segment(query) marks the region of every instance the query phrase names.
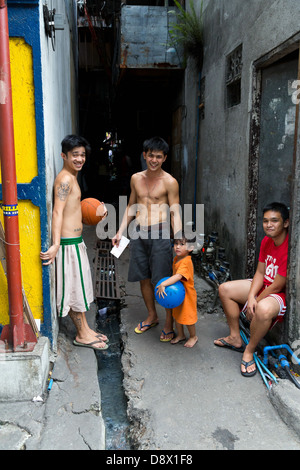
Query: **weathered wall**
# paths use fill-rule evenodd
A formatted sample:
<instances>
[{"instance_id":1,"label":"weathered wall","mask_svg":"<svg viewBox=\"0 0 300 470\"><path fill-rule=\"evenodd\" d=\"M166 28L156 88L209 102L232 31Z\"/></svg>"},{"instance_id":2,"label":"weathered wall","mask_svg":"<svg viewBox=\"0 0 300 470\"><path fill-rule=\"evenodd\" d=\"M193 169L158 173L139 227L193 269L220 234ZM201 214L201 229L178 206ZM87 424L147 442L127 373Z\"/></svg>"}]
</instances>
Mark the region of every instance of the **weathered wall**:
<instances>
[{"instance_id":1,"label":"weathered wall","mask_svg":"<svg viewBox=\"0 0 300 470\"><path fill-rule=\"evenodd\" d=\"M204 0L204 27L205 50L201 78L205 78L204 108L205 118L200 120L199 148L196 143L198 110L198 76L190 65L186 73L185 103L188 111L186 115L184 139L185 152L182 165L185 180L182 189L182 202L192 202L196 192L197 202L205 204L205 232L209 233L213 229L219 232L220 240L230 261L233 278L243 277L255 271L257 255L256 231L262 219L261 208L268 200L270 194L285 194L283 190L289 190L292 215L288 288L289 306L285 330L290 343L300 341L299 292L300 271L299 264L299 232L300 228L299 213L299 185L294 177L299 171L299 135L293 172L290 168L283 168L279 153L286 145L286 139L280 130L280 126L270 126L266 140L272 142L274 150L269 157L273 159L269 167L270 172L278 160L278 175L268 187L259 181L260 157L264 151L264 172L268 175L268 156L261 143L261 120L264 116L290 126L294 123L288 119L294 116L295 107L287 105L290 112L282 111L279 94L283 92L285 103L291 98L290 84L296 78L295 67L286 81L285 90L276 91L277 83L273 83L274 97L267 97L267 102L261 101L264 90L263 71L289 54L293 54L291 60L296 60L300 34L299 20L300 14L300 3L292 0L249 0L245 3L238 0ZM225 82L227 56L242 44L241 98L240 103L228 108L226 104L226 87ZM288 152L293 153L293 130L287 134L291 142ZM197 168L198 174L196 187L194 170L196 154L198 159ZM274 107L262 115L261 105L268 107L268 103ZM275 188L281 184L286 184L286 188ZM289 167L294 155L289 155ZM284 175L284 183L279 175ZM275 116L282 112L286 115ZM295 185L291 189L292 179Z\"/></svg>"},{"instance_id":2,"label":"weathered wall","mask_svg":"<svg viewBox=\"0 0 300 470\"><path fill-rule=\"evenodd\" d=\"M61 147L60 143L66 134L71 133L76 133L78 129L77 88L77 51L76 47L77 43L76 20L76 11L73 0L52 0L52 7L56 9L56 12L63 15L64 19L64 30L57 30L55 50L52 47L51 40L44 34L44 26L42 6L42 2L40 2L41 57L42 73L43 101L45 136L45 154L47 174L47 190L52 191L53 179L62 168ZM49 192L48 199L51 200Z\"/></svg>"},{"instance_id":3,"label":"weathered wall","mask_svg":"<svg viewBox=\"0 0 300 470\"><path fill-rule=\"evenodd\" d=\"M300 261L300 182L299 178L300 168L300 121L298 121L298 127L296 132L297 144L295 153L293 173L292 192L290 223L289 269L288 278L288 301L289 309L287 313L288 320L285 324L285 335L299 359L300 347Z\"/></svg>"},{"instance_id":4,"label":"weathered wall","mask_svg":"<svg viewBox=\"0 0 300 470\"><path fill-rule=\"evenodd\" d=\"M204 38L205 42L204 59L201 78L205 77L205 118L200 121L200 142L198 150L198 163L197 202L205 204L205 219L206 233L213 229L218 231L222 245L225 246L227 255L230 259L234 277L244 275L246 270L248 207L248 195L249 191L248 170L250 143L250 121L252 106L252 68L255 61L281 44L299 31L300 4L292 1L274 0L251 0L244 2L237 0L205 1L204 24ZM183 195L184 202L192 202L194 190L194 172L185 170L195 166L197 126L197 108L198 76L190 67L186 76L186 103L188 111L185 126L186 130L185 141L186 151L183 161L183 167L186 174ZM241 104L227 108L225 79L226 67L226 57L242 43Z\"/></svg>"},{"instance_id":5,"label":"weathered wall","mask_svg":"<svg viewBox=\"0 0 300 470\"><path fill-rule=\"evenodd\" d=\"M128 68L171 67L180 66L180 57L173 47L170 47L170 37L169 32L175 19L174 8L168 7L129 5L123 4L121 11L121 47L120 68Z\"/></svg>"}]
</instances>

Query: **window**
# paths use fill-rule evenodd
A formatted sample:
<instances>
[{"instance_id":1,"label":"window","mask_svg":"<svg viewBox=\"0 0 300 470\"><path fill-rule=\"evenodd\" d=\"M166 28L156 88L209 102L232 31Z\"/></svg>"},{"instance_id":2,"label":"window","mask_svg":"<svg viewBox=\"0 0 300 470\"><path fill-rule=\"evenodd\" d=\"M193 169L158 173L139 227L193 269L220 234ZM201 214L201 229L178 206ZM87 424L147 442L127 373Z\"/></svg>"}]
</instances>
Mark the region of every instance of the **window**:
<instances>
[{"instance_id":1,"label":"window","mask_svg":"<svg viewBox=\"0 0 300 470\"><path fill-rule=\"evenodd\" d=\"M240 45L229 55L227 56L226 65L226 107L229 108L235 106L239 104L241 100L241 84L242 62L242 45Z\"/></svg>"}]
</instances>

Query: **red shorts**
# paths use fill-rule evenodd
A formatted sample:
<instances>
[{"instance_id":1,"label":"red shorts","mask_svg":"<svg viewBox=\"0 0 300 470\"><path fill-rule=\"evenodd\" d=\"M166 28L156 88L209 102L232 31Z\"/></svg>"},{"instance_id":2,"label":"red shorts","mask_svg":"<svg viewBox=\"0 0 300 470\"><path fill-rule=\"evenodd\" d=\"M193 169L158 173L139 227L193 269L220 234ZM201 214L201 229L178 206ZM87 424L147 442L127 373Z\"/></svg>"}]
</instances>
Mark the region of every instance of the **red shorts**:
<instances>
[{"instance_id":1,"label":"red shorts","mask_svg":"<svg viewBox=\"0 0 300 470\"><path fill-rule=\"evenodd\" d=\"M272 297L278 302L279 306L279 312L277 316L272 322L270 329L273 328L276 323L279 323L283 321L285 313L286 313L286 294L284 293L278 293L274 294L269 294L268 297ZM246 313L247 309L247 306L248 302L246 302L241 311L241 312ZM260 291L258 295L266 288L264 286ZM249 279L250 282L252 282L252 279Z\"/></svg>"}]
</instances>

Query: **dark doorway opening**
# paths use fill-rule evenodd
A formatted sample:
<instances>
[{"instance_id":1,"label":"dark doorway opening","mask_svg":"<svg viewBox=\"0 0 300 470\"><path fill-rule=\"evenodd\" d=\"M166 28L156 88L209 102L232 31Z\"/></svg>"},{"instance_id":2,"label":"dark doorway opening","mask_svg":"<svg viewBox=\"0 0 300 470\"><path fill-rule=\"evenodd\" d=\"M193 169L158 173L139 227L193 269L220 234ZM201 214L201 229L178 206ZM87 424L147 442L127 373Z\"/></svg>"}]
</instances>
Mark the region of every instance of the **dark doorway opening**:
<instances>
[{"instance_id":1,"label":"dark doorway opening","mask_svg":"<svg viewBox=\"0 0 300 470\"><path fill-rule=\"evenodd\" d=\"M168 157L163 167L167 172L171 172L172 155L172 124L173 114L178 106L178 101L183 79L182 72L151 70L127 70L123 73L117 85L113 87L105 73L100 71L90 71L80 70L79 77L80 117L80 132L90 143L92 147L92 153L85 166L82 177L82 185L83 197L92 197L109 202L115 202L119 195L129 195L130 191L129 181L132 174L142 170L141 160L142 148L144 140L156 135L163 137L168 143L170 147Z\"/></svg>"},{"instance_id":2,"label":"dark doorway opening","mask_svg":"<svg viewBox=\"0 0 300 470\"><path fill-rule=\"evenodd\" d=\"M292 87L293 82L297 80L298 64L298 49L262 70L261 115L258 191L257 251L264 234L261 222L263 206L274 201L282 202L289 206L291 199L293 172L293 163L296 105L291 98L294 91Z\"/></svg>"},{"instance_id":3,"label":"dark doorway opening","mask_svg":"<svg viewBox=\"0 0 300 470\"><path fill-rule=\"evenodd\" d=\"M298 48L299 40L292 43L289 41L260 59L254 64L253 73L253 87L252 110L250 133L249 178L249 202L247 248L247 262L246 277L252 277L257 264L260 243L264 235L262 224L262 209L266 204L274 201L283 202L289 206L291 202L293 173L293 167L296 106L293 102L293 81L297 79L299 49Z\"/></svg>"}]
</instances>

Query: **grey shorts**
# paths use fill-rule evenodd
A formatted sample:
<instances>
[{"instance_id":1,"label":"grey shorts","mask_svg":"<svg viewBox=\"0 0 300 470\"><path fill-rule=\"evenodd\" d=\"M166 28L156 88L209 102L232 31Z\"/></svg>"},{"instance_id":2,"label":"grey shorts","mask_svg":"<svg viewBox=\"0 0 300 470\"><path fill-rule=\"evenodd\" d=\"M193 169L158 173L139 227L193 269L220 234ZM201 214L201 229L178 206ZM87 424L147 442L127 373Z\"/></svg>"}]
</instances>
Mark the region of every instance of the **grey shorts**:
<instances>
[{"instance_id":1,"label":"grey shorts","mask_svg":"<svg viewBox=\"0 0 300 470\"><path fill-rule=\"evenodd\" d=\"M128 281L135 282L150 278L152 283L155 286L159 280L160 280L164 277L168 277L172 275L172 247L170 238L166 239L160 236L160 238L155 239L139 237L135 239L131 239L130 245L130 258L128 274Z\"/></svg>"}]
</instances>

